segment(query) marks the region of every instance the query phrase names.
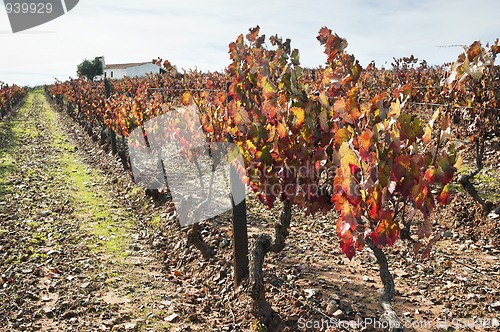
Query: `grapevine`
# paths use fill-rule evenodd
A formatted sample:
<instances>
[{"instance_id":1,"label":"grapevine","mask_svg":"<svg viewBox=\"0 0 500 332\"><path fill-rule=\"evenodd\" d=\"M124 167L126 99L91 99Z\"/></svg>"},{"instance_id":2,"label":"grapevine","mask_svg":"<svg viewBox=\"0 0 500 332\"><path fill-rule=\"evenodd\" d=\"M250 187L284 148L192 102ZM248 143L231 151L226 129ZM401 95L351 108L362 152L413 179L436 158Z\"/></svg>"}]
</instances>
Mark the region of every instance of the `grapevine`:
<instances>
[{"instance_id":1,"label":"grapevine","mask_svg":"<svg viewBox=\"0 0 500 332\"><path fill-rule=\"evenodd\" d=\"M244 165L238 169L239 176L268 209L278 204L283 207L272 234L260 234L255 237L250 255L249 293L254 303L254 313L265 326L270 324L272 310L266 299L262 270L266 253L283 251L294 212L312 215L337 211L338 219L330 226L336 230L341 251L350 259L366 247L376 255L385 289L381 299L385 319L395 326L401 323L390 303L394 295L394 284L384 251L399 240L406 241L414 254L426 258L430 256L433 244L442 236L432 228L431 216L437 206L450 202L450 187L461 161L454 133L460 138L466 136L475 144L477 152L477 170L458 180L487 209L487 202L470 189L470 179L481 170L485 139L498 135L498 67L494 66L496 54L500 52L498 43L484 48L477 42L468 47L447 72L445 66L432 67L412 56L394 60L392 69L377 69L373 63L364 69L347 50L347 41L324 26L316 38L323 47L326 58L324 66L312 69L301 67L299 50L292 48L291 41L276 35L266 38L256 26L229 44L230 62L225 72L206 73L187 71L181 74L169 61L159 58L153 61L165 69L163 74L110 82L112 95L104 99L105 83L74 80L54 84L49 91L92 131L95 126L116 132L125 139L134 140L134 130L141 130L146 141L155 135L172 136L179 142L179 153L194 163L202 152L191 145L196 128L188 128L183 132L174 130L175 125L151 126L154 119L183 107L190 108L199 119L211 156L219 154L210 144L231 139L243 155ZM211 257L210 248L197 245L207 259ZM200 239L197 225L190 232L191 239Z\"/></svg>"}]
</instances>

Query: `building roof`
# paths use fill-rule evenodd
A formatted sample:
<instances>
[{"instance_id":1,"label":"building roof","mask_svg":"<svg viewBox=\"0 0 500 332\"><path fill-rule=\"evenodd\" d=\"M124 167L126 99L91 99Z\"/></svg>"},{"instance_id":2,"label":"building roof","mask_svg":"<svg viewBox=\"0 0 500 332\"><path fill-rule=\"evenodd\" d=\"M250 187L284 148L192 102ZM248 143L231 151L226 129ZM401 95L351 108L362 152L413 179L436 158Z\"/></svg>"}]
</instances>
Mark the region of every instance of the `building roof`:
<instances>
[{"instance_id":1,"label":"building roof","mask_svg":"<svg viewBox=\"0 0 500 332\"><path fill-rule=\"evenodd\" d=\"M134 67L146 64L152 64L151 60L150 62L133 63L119 64L106 64L104 69L124 69L132 67Z\"/></svg>"}]
</instances>

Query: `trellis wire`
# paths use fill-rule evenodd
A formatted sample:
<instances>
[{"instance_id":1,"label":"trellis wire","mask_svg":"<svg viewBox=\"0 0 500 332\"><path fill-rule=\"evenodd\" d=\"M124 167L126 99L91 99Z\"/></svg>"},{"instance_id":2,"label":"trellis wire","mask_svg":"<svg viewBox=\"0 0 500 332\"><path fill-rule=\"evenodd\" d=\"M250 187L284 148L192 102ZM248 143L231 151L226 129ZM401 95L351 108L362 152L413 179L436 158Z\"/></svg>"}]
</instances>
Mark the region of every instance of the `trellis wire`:
<instances>
[{"instance_id":1,"label":"trellis wire","mask_svg":"<svg viewBox=\"0 0 500 332\"><path fill-rule=\"evenodd\" d=\"M486 110L500 111L500 109L494 108L482 107L466 106L450 104L429 103L414 102L410 102L410 104L414 105L433 106L440 107L459 108L464 108L471 109L478 108L482 108Z\"/></svg>"}]
</instances>

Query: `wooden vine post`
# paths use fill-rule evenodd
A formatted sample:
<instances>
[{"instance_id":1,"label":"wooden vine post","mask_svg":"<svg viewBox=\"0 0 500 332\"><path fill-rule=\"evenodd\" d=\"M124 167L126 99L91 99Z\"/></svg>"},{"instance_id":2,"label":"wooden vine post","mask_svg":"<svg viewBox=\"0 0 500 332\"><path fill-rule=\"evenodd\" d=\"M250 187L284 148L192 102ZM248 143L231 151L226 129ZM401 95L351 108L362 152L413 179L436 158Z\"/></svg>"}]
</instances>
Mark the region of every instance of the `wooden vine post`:
<instances>
[{"instance_id":1,"label":"wooden vine post","mask_svg":"<svg viewBox=\"0 0 500 332\"><path fill-rule=\"evenodd\" d=\"M111 129L110 130L110 135L112 151L112 154L115 155L117 154L116 133ZM105 95L106 99L110 97L110 87L109 82L105 76L104 81L105 91Z\"/></svg>"},{"instance_id":2,"label":"wooden vine post","mask_svg":"<svg viewBox=\"0 0 500 332\"><path fill-rule=\"evenodd\" d=\"M239 286L243 279L247 277L249 273L248 246L247 218L246 209L246 199L244 199L240 202L236 203L232 194L231 194L232 210L233 217L232 220L233 233L232 231L234 268L234 283L236 287ZM245 193L245 184L241 182L235 167L231 165L230 168L230 177L231 193L236 192L241 193ZM228 94L230 82L226 84L227 103L230 99ZM229 133L228 136L228 143L234 143L233 138Z\"/></svg>"}]
</instances>

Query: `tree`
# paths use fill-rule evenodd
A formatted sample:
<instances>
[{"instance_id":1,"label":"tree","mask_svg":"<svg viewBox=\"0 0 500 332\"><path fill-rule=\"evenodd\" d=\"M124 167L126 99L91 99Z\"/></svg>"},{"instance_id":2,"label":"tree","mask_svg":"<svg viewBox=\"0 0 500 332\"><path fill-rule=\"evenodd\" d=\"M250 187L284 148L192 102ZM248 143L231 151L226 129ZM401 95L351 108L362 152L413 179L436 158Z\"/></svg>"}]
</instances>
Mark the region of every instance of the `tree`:
<instances>
[{"instance_id":1,"label":"tree","mask_svg":"<svg viewBox=\"0 0 500 332\"><path fill-rule=\"evenodd\" d=\"M96 58L92 61L86 59L81 63L77 66L77 73L79 76L83 76L87 78L88 80L93 81L94 77L103 74L103 66L101 60L97 58Z\"/></svg>"}]
</instances>

